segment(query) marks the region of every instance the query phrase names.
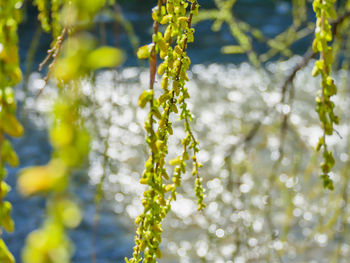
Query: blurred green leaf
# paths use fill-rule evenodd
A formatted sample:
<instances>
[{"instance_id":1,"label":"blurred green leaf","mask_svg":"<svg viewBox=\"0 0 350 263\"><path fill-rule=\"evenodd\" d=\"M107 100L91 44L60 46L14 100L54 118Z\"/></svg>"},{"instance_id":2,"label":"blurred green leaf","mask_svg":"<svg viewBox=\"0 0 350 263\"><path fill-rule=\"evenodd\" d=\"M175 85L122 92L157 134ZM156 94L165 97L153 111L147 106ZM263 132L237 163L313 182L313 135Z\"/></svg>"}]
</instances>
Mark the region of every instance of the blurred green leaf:
<instances>
[{"instance_id":1,"label":"blurred green leaf","mask_svg":"<svg viewBox=\"0 0 350 263\"><path fill-rule=\"evenodd\" d=\"M125 60L125 56L123 52L120 49L106 46L104 46L92 51L88 56L86 61L87 65L90 69L94 70L102 68L107 68L116 67L122 64Z\"/></svg>"}]
</instances>

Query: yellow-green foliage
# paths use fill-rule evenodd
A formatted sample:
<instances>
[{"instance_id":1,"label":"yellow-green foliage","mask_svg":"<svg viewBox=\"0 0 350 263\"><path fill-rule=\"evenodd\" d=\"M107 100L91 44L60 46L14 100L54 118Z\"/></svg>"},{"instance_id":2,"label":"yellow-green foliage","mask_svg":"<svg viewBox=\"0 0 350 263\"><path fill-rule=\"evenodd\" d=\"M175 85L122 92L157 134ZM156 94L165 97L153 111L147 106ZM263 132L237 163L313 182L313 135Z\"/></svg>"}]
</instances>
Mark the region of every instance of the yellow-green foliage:
<instances>
[{"instance_id":1,"label":"yellow-green foliage","mask_svg":"<svg viewBox=\"0 0 350 263\"><path fill-rule=\"evenodd\" d=\"M124 55L122 51L116 48L107 46L97 47L96 41L91 36L84 34L79 34L70 38L70 42L63 46L62 55L55 63L52 68L53 74L59 81L63 81L65 83L81 78L87 75L88 73L101 68L111 68L119 65L124 62Z\"/></svg>"},{"instance_id":2,"label":"yellow-green foliage","mask_svg":"<svg viewBox=\"0 0 350 263\"><path fill-rule=\"evenodd\" d=\"M22 1L18 0L6 0L0 2L0 233L3 229L9 232L14 231L14 223L10 216L12 208L10 203L4 199L11 188L3 181L6 176L6 172L5 165L18 166L18 158L9 140L5 138L5 135L16 137L20 137L23 133L23 128L15 116L16 106L14 95L13 86L17 84L21 79L21 72L19 66L17 28L18 24L21 20L21 14L19 10L22 5ZM9 263L14 263L14 258L3 241L0 237L0 262Z\"/></svg>"},{"instance_id":3,"label":"yellow-green foliage","mask_svg":"<svg viewBox=\"0 0 350 263\"><path fill-rule=\"evenodd\" d=\"M293 0L293 25L271 39L267 37L258 29L241 20L235 16L235 4L239 1L235 0L215 0L216 9L202 10L199 15L195 20L196 23L206 20L213 20L212 29L214 31L219 31L222 27L223 23L227 25L232 36L236 39L237 43L236 45L230 45L222 47L222 52L225 54L247 54L248 58L253 65L259 66L261 62L264 62L279 54L288 57L294 55L290 48L293 43L309 34L313 31L313 26L304 26L307 19L306 0ZM258 56L254 50L253 45L255 40L263 43L268 46L268 50L264 53Z\"/></svg>"},{"instance_id":4,"label":"yellow-green foliage","mask_svg":"<svg viewBox=\"0 0 350 263\"><path fill-rule=\"evenodd\" d=\"M154 21L154 31L152 44L141 47L137 53L140 59L150 59L150 89L143 92L139 98L139 107L145 107L148 103L150 110L145 123L145 129L147 133L146 141L150 149L150 155L145 165L145 169L140 180L141 184L148 185L148 189L144 192L142 203L144 210L135 220L138 227L133 256L131 259L124 259L128 262L134 263L142 261L150 263L161 257L160 245L162 229L161 224L171 207L171 202L176 199L176 189L181 183L181 175L186 172L186 161L190 159L190 151L192 151L193 170L192 174L196 177L195 190L198 201L198 209L203 209L203 188L197 171L200 165L197 161L198 143L193 134L190 125L192 116L187 106L186 99L190 97L186 85L188 78L186 73L190 65L190 58L186 55L187 44L194 41L194 30L191 26L193 16L197 15L199 6L196 0L184 1L174 0L158 1L158 5L152 10L152 17ZM183 153L168 163L175 168L170 176L167 170L166 159L168 152L168 139L173 133L172 124L169 119L172 114L178 114L184 125L186 136L182 141ZM154 95L156 70L161 77L161 85L162 93L158 98ZM157 53L162 61L157 71L156 67ZM164 28L164 33L160 30Z\"/></svg>"},{"instance_id":5,"label":"yellow-green foliage","mask_svg":"<svg viewBox=\"0 0 350 263\"><path fill-rule=\"evenodd\" d=\"M22 171L18 182L18 186L21 193L25 195L40 194L48 194L47 213L43 226L29 235L22 256L24 263L68 263L74 251L73 246L66 234L66 229L75 227L80 223L81 213L79 207L70 196L67 188L70 181L69 178L73 168L80 167L88 153L89 147L89 136L80 117L79 110L79 93L67 88L61 87L60 96L57 100L53 108L52 116L52 122L50 130L50 140L54 148L52 159L47 165L27 168Z\"/></svg>"},{"instance_id":6,"label":"yellow-green foliage","mask_svg":"<svg viewBox=\"0 0 350 263\"><path fill-rule=\"evenodd\" d=\"M202 11L196 20L198 22L205 20L214 20L212 28L215 32L220 29L224 22L228 25L231 33L237 41L239 45L224 46L222 49L223 53L231 54L236 53L246 53L253 64L258 66L260 61L264 62L279 54L289 58L293 53L290 48L292 44L308 35L314 31L315 25L307 22L307 7L306 0L292 0L292 6L293 24L283 32L271 39L266 38L259 30L236 18L233 14L234 5L238 0L215 0L217 9ZM335 0L314 0L313 7L317 17L315 39L313 43L313 51L320 54L320 58L316 63L313 72L314 76L320 74L322 75L322 88L316 99L317 105L316 109L322 124L324 135L320 138L317 150L323 148L323 152L324 162L321 164L323 181L326 188L333 189L333 185L328 174L334 165L334 159L331 151L327 150L326 137L333 134L333 125L338 123L338 118L333 111L334 105L330 98L337 93L337 89L331 76L331 67L339 49L339 44L346 37L340 28L346 28L346 8L338 8L343 16L337 23L338 31L335 28L332 33L331 22L336 20L337 16L335 9ZM253 38L268 45L269 49L264 53L259 56L259 60L252 50L252 38ZM332 40L336 32L338 35L338 41L334 51L329 44ZM349 0L346 4L342 2L341 6L349 5ZM294 73L288 81L293 80L295 74Z\"/></svg>"},{"instance_id":7,"label":"yellow-green foliage","mask_svg":"<svg viewBox=\"0 0 350 263\"><path fill-rule=\"evenodd\" d=\"M98 48L95 40L84 31L93 23L94 17L106 4L111 5L113 1L98 0L94 1L90 0L86 1L78 0L73 1L61 0L54 0L47 2L44 0L36 0L36 4L39 10L39 16L43 29L52 33L53 39L51 44L52 48L48 51L48 55L44 61L40 64L40 70L49 62L49 71L46 82L53 72L56 79L65 83L86 76L87 73L101 68L114 67L120 65L124 60L124 55L119 49L111 47L102 47ZM66 38L70 38L69 44L64 42ZM47 10L48 6L52 6L50 10Z\"/></svg>"},{"instance_id":8,"label":"yellow-green foliage","mask_svg":"<svg viewBox=\"0 0 350 263\"><path fill-rule=\"evenodd\" d=\"M272 39L265 38L260 31L237 19L232 10L238 0L215 0L217 9L204 11L198 15L198 0L158 0L158 4L152 9L152 18L154 22L154 31L151 43L140 48L137 53L139 59L148 59L150 64L150 87L140 95L138 103L141 108L149 106L149 113L145 123L146 139L149 149L149 156L139 183L147 186L142 199L143 211L135 220L137 227L133 257L125 261L131 263L145 262L154 263L161 257L160 247L162 230L162 222L171 208L171 202L176 200L178 187L190 161L192 162L192 174L195 178L195 191L199 210L204 208L204 190L198 172L201 165L197 160L199 146L191 128L192 115L188 108L187 100L190 96L186 84L189 79L187 74L191 61L187 54L187 45L194 41L194 29L191 22L209 19L214 20L213 30L218 31L225 22L238 44L223 47L222 51L229 54L238 53L246 53L251 63L257 66L277 54L281 54L288 57L293 54L290 47L295 41L307 35L310 30L307 26L301 29L306 20L306 0L293 0L293 12L294 22L292 26ZM34 0L39 12L38 17L44 30L52 35L53 41L48 56L40 66L49 64L47 80L52 77L59 89L58 96L51 111L49 133L53 151L52 158L48 164L24 169L21 173L18 182L18 189L25 196L41 194L48 198L46 216L40 229L33 231L28 237L22 256L24 263L69 263L74 250L66 231L77 226L81 219L80 209L68 190L73 170L81 167L87 156L89 149L89 136L81 116L80 106L82 101L79 81L94 71L103 68L116 67L124 61L124 55L119 49L106 46L98 47L97 42L85 31L93 22L95 15L108 5L112 4L114 0ZM11 188L4 182L6 175L5 165L18 166L18 158L10 142L5 136L18 137L23 134L23 129L15 115L16 105L14 97L13 86L19 83L21 76L19 65L17 35L17 26L21 19L20 11L22 0L1 0L0 7L0 230L13 231L14 223L10 217L11 204L4 199ZM334 105L330 98L338 92L331 76L331 67L333 63L333 52L329 44L334 36L329 20L337 18L333 6L336 0L314 0L314 8L317 17L316 30L316 37L313 45L314 51L320 54L312 75L322 75L322 88L317 98L317 109L324 133L319 142L318 149L323 149L322 177L326 188L332 189L333 185L328 173L334 164L332 153L327 148L326 137L333 134L333 125L338 123L338 117L333 113ZM185 135L181 142L183 149L182 153L169 161L168 141L173 132L172 115L176 115L184 126ZM1 238L0 241L0 263L13 263L14 259ZM259 57L253 50L253 39L267 43L269 50ZM158 72L160 87L155 86ZM157 58L161 60L157 69Z\"/></svg>"},{"instance_id":9,"label":"yellow-green foliage","mask_svg":"<svg viewBox=\"0 0 350 263\"><path fill-rule=\"evenodd\" d=\"M124 55L119 49L105 46L98 48L95 40L82 30L91 24L96 13L107 3L103 0L97 1L77 1L53 0L48 2L40 0L36 2L40 12L39 16L43 29L53 34L54 41L47 57L41 65L41 68L51 60L49 67L49 72L46 81L51 77L56 80L59 90L59 95L55 102L50 116L51 122L49 134L53 149L52 160L46 165L27 168L22 170L18 182L18 187L21 193L26 196L38 194L43 194L48 196L46 217L41 228L32 232L27 238L22 257L24 263L69 263L74 251L73 246L66 233L66 229L75 227L80 223L81 215L79 207L71 196L68 190L71 175L74 169L80 168L86 159L89 149L89 135L80 116L81 95L80 90L80 79L85 77L93 71L98 69L119 66L124 61Z\"/></svg>"},{"instance_id":10,"label":"yellow-green foliage","mask_svg":"<svg viewBox=\"0 0 350 263\"><path fill-rule=\"evenodd\" d=\"M48 32L52 29L51 28L49 20L50 20L49 15L49 3L51 3L47 0L35 0L34 3L37 6L39 14L38 17L39 21L40 20L43 30L44 30Z\"/></svg>"},{"instance_id":11,"label":"yellow-green foliage","mask_svg":"<svg viewBox=\"0 0 350 263\"><path fill-rule=\"evenodd\" d=\"M23 252L22 259L23 257L23 262L30 263L69 263L74 250L73 245L65 233L65 228L74 228L81 222L81 214L77 205L72 201L63 195L57 195L48 205L47 217L42 228L31 233L29 235L27 239L27 244Z\"/></svg>"},{"instance_id":12,"label":"yellow-green foliage","mask_svg":"<svg viewBox=\"0 0 350 263\"><path fill-rule=\"evenodd\" d=\"M43 30L47 32L52 32L54 38L59 37L62 28L66 27L83 28L89 26L93 21L95 14L101 10L106 4L106 0L39 0L35 0L34 3L37 7L39 12L38 19L40 20ZM112 4L114 2L109 0L108 4Z\"/></svg>"},{"instance_id":13,"label":"yellow-green foliage","mask_svg":"<svg viewBox=\"0 0 350 263\"><path fill-rule=\"evenodd\" d=\"M89 136L80 117L79 108L80 103L79 100L79 96L71 92L57 100L53 110L53 123L50 132L50 139L53 146L55 147L56 151L53 155L54 158L57 158L63 161L66 167L77 167L82 164L89 149Z\"/></svg>"},{"instance_id":14,"label":"yellow-green foliage","mask_svg":"<svg viewBox=\"0 0 350 263\"><path fill-rule=\"evenodd\" d=\"M247 53L248 57L252 64L258 66L260 63L256 54L253 50L252 41L251 37L244 30L239 24L233 12L234 5L236 4L237 0L216 0L215 3L218 9L210 10L203 10L195 20L197 22L204 20L214 20L212 27L212 31L219 31L224 23L228 25L230 32L238 42L238 46L227 46L222 49L223 53L230 54L243 53ZM259 31L257 35L262 35Z\"/></svg>"},{"instance_id":15,"label":"yellow-green foliage","mask_svg":"<svg viewBox=\"0 0 350 263\"><path fill-rule=\"evenodd\" d=\"M333 182L329 177L329 173L335 162L333 156L332 152L327 149L326 138L328 135L332 135L334 130L334 124L338 124L339 120L334 111L334 104L331 97L337 94L337 88L331 76L331 69L333 62L333 55L332 48L328 43L332 41L333 38L331 26L329 22L330 19L336 19L337 15L334 8L335 0L315 0L313 3L313 7L317 17L315 35L313 46L314 52L317 52L321 55L319 59L315 64L313 71L313 76L320 74L322 78L321 89L316 99L317 106L316 108L322 125L323 135L319 140L317 150L323 149L323 155L324 161L321 165L322 171L322 177L324 184L324 188L333 189Z\"/></svg>"}]
</instances>

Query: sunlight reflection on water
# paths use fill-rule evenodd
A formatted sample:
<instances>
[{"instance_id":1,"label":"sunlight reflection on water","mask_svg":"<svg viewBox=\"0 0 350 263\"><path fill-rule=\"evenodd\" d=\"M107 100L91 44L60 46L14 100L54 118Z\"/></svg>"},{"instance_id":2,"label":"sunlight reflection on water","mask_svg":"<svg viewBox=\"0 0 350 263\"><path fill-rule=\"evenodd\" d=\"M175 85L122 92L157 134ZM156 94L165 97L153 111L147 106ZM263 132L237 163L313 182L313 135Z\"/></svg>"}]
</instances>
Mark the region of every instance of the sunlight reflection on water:
<instances>
[{"instance_id":1,"label":"sunlight reflection on water","mask_svg":"<svg viewBox=\"0 0 350 263\"><path fill-rule=\"evenodd\" d=\"M201 151L198 157L204 165L201 172L205 184L207 209L202 214L196 211L193 189L193 180L189 174L185 175L178 199L173 205L172 210L164 224L164 241L162 245L166 249L162 262L199 262L198 256L205 262L241 263L246 262L275 262L279 257L285 262L310 262L314 259L320 263L329 263L338 247L343 260L337 262L346 262L346 256L350 256L345 234L335 230L345 217L349 225L350 211L347 202L339 211L343 216L336 220L332 219L333 210L340 208L339 202L343 197L342 185L349 182L342 174L348 157L347 145L349 129L347 124L349 101L342 96L337 97L337 110L345 121L337 128L344 140L335 135L329 138L328 142L342 162L338 162L333 175L337 185L333 194L322 189L322 184L318 177L318 161L313 149L321 132L314 101L315 93L319 86L319 78L311 78L312 63L295 76L295 99L292 104L281 104L281 83L294 65L300 61L300 57L295 57L286 62L268 64L265 70L256 70L245 62L241 66L212 64L208 66L200 65L193 66L189 86L191 107L195 116L193 127L200 141ZM114 204L117 217L129 230L132 237L134 228L133 219L141 210L140 196L145 188L138 183L148 151L144 143L143 122L146 116L146 110L137 108L137 99L142 90L147 88L149 77L147 69L126 68L117 72L107 71L99 73L95 83L83 81L83 91L87 102L83 111L90 129L95 137L91 147L89 176L92 184L96 184L102 176L104 163L101 157L107 144L107 167L108 175L104 187L108 201ZM48 111L56 92L52 86L48 86L38 101L27 100L26 105L32 120L42 127L42 117L37 117L37 112L44 113ZM278 168L273 168L279 157L281 116L290 114L290 124L286 139L285 153ZM169 140L170 159L180 152L179 141L183 134L181 123L176 123L173 137ZM242 139L258 120L263 124L257 134L246 146ZM34 93L43 85L38 74L32 74L30 89ZM345 72L337 72L337 82L340 84ZM339 85L340 95L348 92L343 86Z\"/></svg>"}]
</instances>

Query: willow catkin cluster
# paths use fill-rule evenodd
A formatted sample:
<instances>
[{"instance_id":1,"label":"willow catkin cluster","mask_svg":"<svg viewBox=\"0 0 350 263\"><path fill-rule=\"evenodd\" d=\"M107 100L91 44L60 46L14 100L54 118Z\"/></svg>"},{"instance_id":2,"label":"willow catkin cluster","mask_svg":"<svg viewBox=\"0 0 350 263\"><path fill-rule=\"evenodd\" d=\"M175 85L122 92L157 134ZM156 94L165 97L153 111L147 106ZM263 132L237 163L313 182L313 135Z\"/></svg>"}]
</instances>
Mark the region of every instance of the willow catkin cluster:
<instances>
[{"instance_id":1,"label":"willow catkin cluster","mask_svg":"<svg viewBox=\"0 0 350 263\"><path fill-rule=\"evenodd\" d=\"M72 243L66 233L67 229L74 228L80 223L81 217L81 212L76 202L68 190L70 182L70 176L74 168L79 168L86 158L89 150L89 136L81 119L79 109L80 102L79 93L75 92L68 92L74 87L61 87L60 96L56 101L51 116L50 141L54 148L51 161L46 165L42 166L30 167L22 170L18 183L19 189L23 195L44 194L49 194L48 198L45 219L41 227L28 235L22 257L24 263L69 263L74 251Z\"/></svg>"},{"instance_id":2,"label":"willow catkin cluster","mask_svg":"<svg viewBox=\"0 0 350 263\"><path fill-rule=\"evenodd\" d=\"M49 7L50 1L44 0L34 0L33 3L36 7L37 5L38 13L38 18L44 31L49 32L51 28L50 21L50 15L49 17L50 12Z\"/></svg>"},{"instance_id":3,"label":"willow catkin cluster","mask_svg":"<svg viewBox=\"0 0 350 263\"><path fill-rule=\"evenodd\" d=\"M162 229L161 224L171 207L171 201L176 200L176 189L180 186L182 174L186 172L187 161L192 157L193 169L192 173L195 178L195 191L198 201L198 210L204 208L203 197L203 189L200 177L198 175L198 170L201 165L197 162L198 143L194 136L190 126L192 116L185 101L190 97L186 85L188 77L186 72L190 65L190 58L186 55L187 44L194 41L194 30L191 25L193 16L197 14L199 5L195 0L185 1L175 0L159 1L157 6L152 10L152 17L154 21L154 32L151 44L141 47L138 52L138 58L150 60L150 89L143 92L139 98L139 107L145 107L148 103L150 110L145 123L145 129L147 133L146 141L150 149L150 155L145 164L145 169L139 183L149 186L143 195L142 204L145 210L134 220L138 226L136 234L133 258L124 260L131 263L140 262L156 262L156 259L161 257L160 245ZM186 134L181 143L184 151L178 156L168 162L173 167L171 175L167 172L168 139L173 133L172 123L170 121L171 114L176 114L183 121ZM161 77L161 93L160 97L155 97L155 79L156 71ZM162 61L157 70L157 57L158 53ZM164 28L164 34L160 31Z\"/></svg>"},{"instance_id":4,"label":"willow catkin cluster","mask_svg":"<svg viewBox=\"0 0 350 263\"><path fill-rule=\"evenodd\" d=\"M84 125L80 109L82 102L81 89L81 80L93 71L102 68L114 67L123 62L123 54L119 49L111 47L97 47L96 41L84 31L93 23L94 17L107 2L103 0L97 0L93 1L77 0L70 1L66 0L39 0L35 2L39 9L39 19L44 30L51 33L53 37L52 48L48 51L48 55L40 66L42 68L49 63L46 83L51 76L57 83L59 96L55 100L50 115L50 141L53 147L53 151L50 162L46 165L26 168L21 172L18 182L18 187L21 193L26 196L40 194L47 196L47 207L44 221L41 227L29 234L22 255L23 263L69 263L74 252L74 247L66 231L79 225L81 218L81 213L78 205L73 195L69 190L72 174L83 165L89 151L89 135Z\"/></svg>"},{"instance_id":5,"label":"willow catkin cluster","mask_svg":"<svg viewBox=\"0 0 350 263\"><path fill-rule=\"evenodd\" d=\"M315 0L313 3L313 8L316 14L317 19L316 23L315 38L313 44L314 51L319 53L320 57L316 62L313 70L312 75L315 76L320 74L322 79L321 84L321 89L318 94L316 100L316 110L322 125L323 134L320 138L317 146L317 150L323 149L323 158L324 160L321 165L322 173L321 178L323 179L324 187L329 189L333 189L333 183L329 176L329 172L335 163L332 152L327 149L326 137L333 134L334 130L334 124L338 124L339 119L334 112L334 103L331 99L337 92L337 88L331 76L331 69L333 62L333 53L332 48L329 44L333 38L332 29L329 20L338 18L334 8L335 0Z\"/></svg>"},{"instance_id":6,"label":"willow catkin cluster","mask_svg":"<svg viewBox=\"0 0 350 263\"><path fill-rule=\"evenodd\" d=\"M18 165L18 157L12 146L8 137L20 137L23 133L23 129L15 115L16 105L13 87L21 81L21 72L19 66L17 29L18 25L21 20L21 14L19 10L22 6L22 1L18 0L6 0L0 2L0 262L9 263L13 263L15 260L11 253L2 239L1 236L3 230L10 232L14 231L14 223L11 217L11 213L12 207L10 202L4 200L10 190L10 186L4 181L7 173L5 166L7 164L14 167Z\"/></svg>"},{"instance_id":7,"label":"willow catkin cluster","mask_svg":"<svg viewBox=\"0 0 350 263\"><path fill-rule=\"evenodd\" d=\"M85 27L92 24L95 14L101 10L105 5L112 5L114 2L114 0L97 0L93 1L73 0L34 0L33 3L38 9L38 18L41 23L42 28L45 32L52 33L55 40L59 36L61 32L63 27L73 27L78 28Z\"/></svg>"}]
</instances>

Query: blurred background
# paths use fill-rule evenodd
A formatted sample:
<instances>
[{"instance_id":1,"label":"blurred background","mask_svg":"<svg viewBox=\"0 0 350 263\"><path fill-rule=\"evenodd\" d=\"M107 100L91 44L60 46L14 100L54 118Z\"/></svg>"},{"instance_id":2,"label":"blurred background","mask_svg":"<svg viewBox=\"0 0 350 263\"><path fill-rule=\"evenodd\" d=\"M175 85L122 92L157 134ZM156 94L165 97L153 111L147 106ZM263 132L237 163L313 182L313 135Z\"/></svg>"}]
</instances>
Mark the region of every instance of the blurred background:
<instances>
[{"instance_id":1,"label":"blurred background","mask_svg":"<svg viewBox=\"0 0 350 263\"><path fill-rule=\"evenodd\" d=\"M338 88L338 94L334 99L341 121L336 133L327 141L336 159L336 166L331 174L335 187L334 191L325 190L319 177L320 154L314 150L322 131L315 108L315 95L320 86L320 79L311 76L315 56L308 50L313 40L315 18L310 1L254 0L239 0L228 10L231 16L223 16L222 1L200 0L200 14L195 22L195 42L189 45L188 52L192 62L188 86L191 97L189 104L195 116L193 127L200 143L199 161L204 164L200 173L204 180L207 208L202 212L197 211L192 179L190 173L185 175L179 195L164 223L162 246L163 256L159 262L170 263L204 262L223 263L273 262L324 263L349 262L350 254L349 238L350 208L348 201L349 179L349 86L348 82L349 38L345 33L339 46L334 74ZM74 263L91 262L91 254L95 252L98 263L124 262L124 256L131 256L135 229L134 219L142 209L140 198L144 187L138 183L148 154L143 126L147 112L137 106L138 95L148 87L149 77L146 62L137 60L135 53L138 47L149 43L152 35L151 9L156 3L150 0L119 0L114 8L114 13L100 12L90 33L101 43L118 47L126 53L125 63L118 69L98 71L92 81L83 81L84 102L82 112L92 139L88 166L74 175L71 191L75 193L84 212L83 221L70 235L75 245ZM43 83L46 72L38 72L38 65L46 57L52 38L41 31L36 10L28 0L24 5L25 15L19 29L21 66L24 73L24 81L15 92L19 103L19 114L26 131L24 137L13 141L20 158L20 168L9 168L9 182L15 190L18 170L29 166L47 164L52 150L47 135L47 115L58 92L51 82L40 96L36 96ZM42 223L46 200L42 197L22 198L14 189L7 198L12 202L16 231L11 234L4 234L6 242L18 261L27 235ZM94 223L95 208L94 204L95 188L102 176L106 178L103 185L105 197L102 201L98 225ZM174 158L181 150L182 124L177 123L170 141L169 155ZM338 1L340 16L344 10L344 1ZM340 28L338 32L350 32L347 23Z\"/></svg>"}]
</instances>

